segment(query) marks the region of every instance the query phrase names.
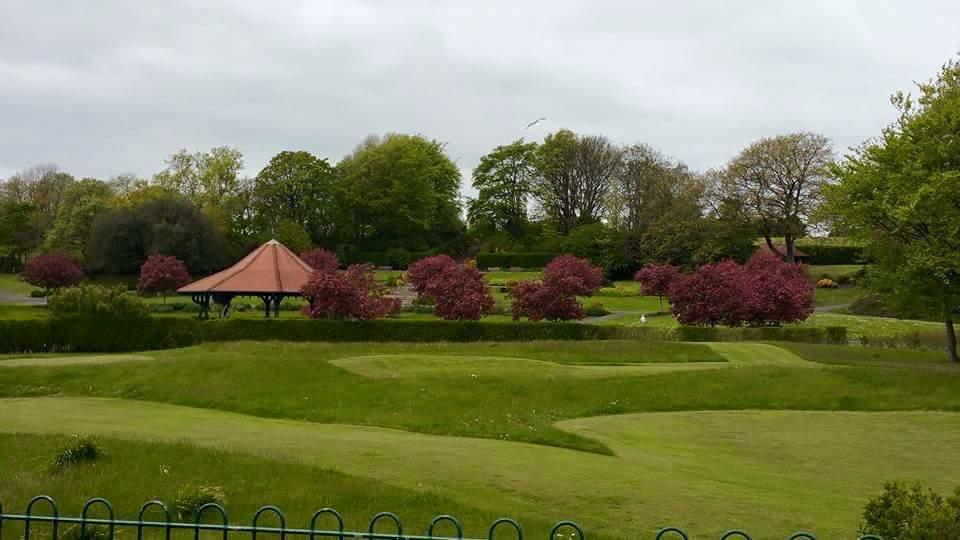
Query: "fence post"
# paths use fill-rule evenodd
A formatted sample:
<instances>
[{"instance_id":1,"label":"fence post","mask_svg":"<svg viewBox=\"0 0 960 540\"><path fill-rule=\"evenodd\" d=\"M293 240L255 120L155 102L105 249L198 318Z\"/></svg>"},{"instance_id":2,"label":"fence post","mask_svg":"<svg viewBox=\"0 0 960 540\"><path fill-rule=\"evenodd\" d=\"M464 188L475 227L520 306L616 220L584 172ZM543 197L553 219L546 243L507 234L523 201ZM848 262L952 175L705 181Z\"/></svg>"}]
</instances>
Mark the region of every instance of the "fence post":
<instances>
[{"instance_id":1,"label":"fence post","mask_svg":"<svg viewBox=\"0 0 960 540\"><path fill-rule=\"evenodd\" d=\"M168 508L162 501L156 500L152 500L143 504L140 508L137 517L138 521L137 528L137 540L142 540L143 524L143 515L147 509L153 506L158 506L163 510L165 517L165 540L170 540L171 530L171 516Z\"/></svg>"},{"instance_id":2,"label":"fence post","mask_svg":"<svg viewBox=\"0 0 960 540\"><path fill-rule=\"evenodd\" d=\"M339 512L332 508L327 507L316 511L313 515L310 522L310 529L309 540L315 540L316 530L316 522L319 517L324 514L328 514L333 515L337 522L338 526L338 540L344 540L344 521Z\"/></svg>"},{"instance_id":3,"label":"fence post","mask_svg":"<svg viewBox=\"0 0 960 540\"><path fill-rule=\"evenodd\" d=\"M58 525L59 517L58 510L55 502L51 497L44 495L38 495L29 500L26 510L24 524L24 533L23 540L29 540L30 534L30 526L32 514L32 508L35 503L42 500L48 502L51 507L53 520L51 540L57 540Z\"/></svg>"}]
</instances>

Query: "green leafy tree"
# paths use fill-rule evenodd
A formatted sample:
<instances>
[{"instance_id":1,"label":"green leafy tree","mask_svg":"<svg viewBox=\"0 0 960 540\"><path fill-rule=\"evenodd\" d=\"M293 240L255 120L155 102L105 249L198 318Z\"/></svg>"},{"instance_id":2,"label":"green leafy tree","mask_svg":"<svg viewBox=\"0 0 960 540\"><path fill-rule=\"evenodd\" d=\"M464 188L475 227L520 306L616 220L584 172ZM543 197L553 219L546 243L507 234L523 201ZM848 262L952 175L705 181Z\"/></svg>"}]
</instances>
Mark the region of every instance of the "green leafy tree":
<instances>
[{"instance_id":1,"label":"green leafy tree","mask_svg":"<svg viewBox=\"0 0 960 540\"><path fill-rule=\"evenodd\" d=\"M72 183L64 190L53 226L44 240L44 249L48 251L63 249L85 260L87 253L87 245L94 220L111 206L114 195L110 184L96 179L87 178Z\"/></svg>"},{"instance_id":2,"label":"green leafy tree","mask_svg":"<svg viewBox=\"0 0 960 540\"><path fill-rule=\"evenodd\" d=\"M311 245L311 238L304 228L298 223L289 219L282 219L275 225L272 237L294 252L302 252L307 250Z\"/></svg>"},{"instance_id":3,"label":"green leafy tree","mask_svg":"<svg viewBox=\"0 0 960 540\"><path fill-rule=\"evenodd\" d=\"M240 184L239 174L244 165L242 153L239 149L222 146L213 148L208 152L191 153L184 149L178 151L165 160L166 168L154 176L154 184L167 193L176 193L200 206L210 216L220 223L222 219L219 211L225 199L239 190Z\"/></svg>"},{"instance_id":4,"label":"green leafy tree","mask_svg":"<svg viewBox=\"0 0 960 540\"><path fill-rule=\"evenodd\" d=\"M270 231L283 220L294 222L307 232L314 243L319 243L332 235L335 225L336 198L334 192L334 170L325 159L320 159L305 151L283 151L274 156L255 178L251 203L258 222L263 230Z\"/></svg>"},{"instance_id":5,"label":"green leafy tree","mask_svg":"<svg viewBox=\"0 0 960 540\"><path fill-rule=\"evenodd\" d=\"M884 293L893 305L909 312L917 312L944 320L947 340L947 355L952 362L959 362L954 321L960 314L960 150L960 61L954 60L944 66L935 80L920 85L917 99L901 92L893 96L892 101L900 113L899 118L884 130L879 138L863 145L851 153L834 171L840 182L828 189L828 211L847 230L866 244L877 260L870 270L868 285Z\"/></svg>"},{"instance_id":6,"label":"green leafy tree","mask_svg":"<svg viewBox=\"0 0 960 540\"><path fill-rule=\"evenodd\" d=\"M37 241L39 228L36 209L32 204L12 201L0 202L0 258L4 258L7 269L15 271L19 269L25 261L27 256L38 247Z\"/></svg>"},{"instance_id":7,"label":"green leafy tree","mask_svg":"<svg viewBox=\"0 0 960 540\"><path fill-rule=\"evenodd\" d=\"M566 129L547 135L537 152L537 164L538 172L533 191L539 203L548 217L555 223L560 233L565 235L576 226L600 221L611 184L620 169L620 150L604 137L581 135Z\"/></svg>"},{"instance_id":8,"label":"green leafy tree","mask_svg":"<svg viewBox=\"0 0 960 540\"><path fill-rule=\"evenodd\" d=\"M458 196L460 177L459 168L445 155L443 143L417 135L389 134L382 137L369 137L337 165L340 207L344 212L344 239L355 245L378 249L390 247L403 247L412 250L420 250L443 242L462 233Z\"/></svg>"},{"instance_id":9,"label":"green leafy tree","mask_svg":"<svg viewBox=\"0 0 960 540\"><path fill-rule=\"evenodd\" d=\"M481 158L479 164L473 169L472 178L473 186L478 192L477 198L469 203L468 217L472 227L486 228L492 231L507 230L515 239L523 236L528 218L527 209L533 182L536 176L536 160L537 146L536 142L526 143L522 138L508 145L500 146Z\"/></svg>"},{"instance_id":10,"label":"green leafy tree","mask_svg":"<svg viewBox=\"0 0 960 540\"><path fill-rule=\"evenodd\" d=\"M725 172L723 185L726 197L738 201L745 211L744 215L756 226L772 252L778 253L790 262L794 262L795 242L805 234L815 212L822 201L822 191L826 183L833 158L832 142L823 135L806 132L801 132L757 140L752 143L729 163ZM781 253L771 240L776 234L784 237L785 253Z\"/></svg>"}]
</instances>

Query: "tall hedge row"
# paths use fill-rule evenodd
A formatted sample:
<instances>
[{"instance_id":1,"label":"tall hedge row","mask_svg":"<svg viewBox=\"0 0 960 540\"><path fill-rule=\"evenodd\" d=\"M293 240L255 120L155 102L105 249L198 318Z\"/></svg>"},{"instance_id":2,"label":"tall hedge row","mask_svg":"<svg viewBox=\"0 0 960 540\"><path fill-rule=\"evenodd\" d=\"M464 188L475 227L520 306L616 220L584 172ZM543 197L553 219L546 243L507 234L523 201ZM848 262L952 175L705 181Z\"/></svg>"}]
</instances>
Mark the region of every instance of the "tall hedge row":
<instances>
[{"instance_id":1,"label":"tall hedge row","mask_svg":"<svg viewBox=\"0 0 960 540\"><path fill-rule=\"evenodd\" d=\"M484 270L492 267L505 268L515 267L528 268L542 268L554 258L561 254L559 253L478 253L475 257L478 268Z\"/></svg>"},{"instance_id":2,"label":"tall hedge row","mask_svg":"<svg viewBox=\"0 0 960 540\"><path fill-rule=\"evenodd\" d=\"M866 252L862 246L850 245L798 244L797 248L809 255L809 264L818 265L855 264L864 264L868 262Z\"/></svg>"},{"instance_id":3,"label":"tall hedge row","mask_svg":"<svg viewBox=\"0 0 960 540\"><path fill-rule=\"evenodd\" d=\"M603 326L572 323L372 320L364 321L276 320L239 319L219 321L200 321L186 318L156 317L137 321L87 317L55 321L45 320L0 320L0 353L71 352L119 352L182 347L204 342L245 340L266 341L384 342L481 341L596 340L617 339L711 341L761 340L843 344L847 342L846 328L741 328L737 329L686 327L675 328Z\"/></svg>"}]
</instances>

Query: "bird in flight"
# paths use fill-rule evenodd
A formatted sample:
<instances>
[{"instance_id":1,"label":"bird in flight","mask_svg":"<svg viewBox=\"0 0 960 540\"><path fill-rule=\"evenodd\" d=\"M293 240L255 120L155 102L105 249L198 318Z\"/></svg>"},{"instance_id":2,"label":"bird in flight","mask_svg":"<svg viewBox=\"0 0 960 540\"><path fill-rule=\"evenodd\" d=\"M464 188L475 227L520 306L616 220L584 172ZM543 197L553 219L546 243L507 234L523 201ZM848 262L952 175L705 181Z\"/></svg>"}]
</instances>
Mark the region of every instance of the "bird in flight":
<instances>
[{"instance_id":1,"label":"bird in flight","mask_svg":"<svg viewBox=\"0 0 960 540\"><path fill-rule=\"evenodd\" d=\"M526 127L526 130L542 121L547 120L547 118L545 117L541 117L534 121L529 123Z\"/></svg>"}]
</instances>

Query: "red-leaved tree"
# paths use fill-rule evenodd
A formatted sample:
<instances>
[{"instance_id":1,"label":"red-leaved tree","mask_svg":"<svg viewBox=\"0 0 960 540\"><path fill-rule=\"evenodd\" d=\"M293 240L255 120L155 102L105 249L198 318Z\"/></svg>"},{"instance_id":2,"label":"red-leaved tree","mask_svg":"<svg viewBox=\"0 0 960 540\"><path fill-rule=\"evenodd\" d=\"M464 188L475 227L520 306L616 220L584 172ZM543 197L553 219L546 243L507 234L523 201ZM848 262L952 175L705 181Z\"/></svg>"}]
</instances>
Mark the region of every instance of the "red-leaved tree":
<instances>
[{"instance_id":1,"label":"red-leaved tree","mask_svg":"<svg viewBox=\"0 0 960 540\"><path fill-rule=\"evenodd\" d=\"M167 293L188 284L191 280L185 264L181 260L174 256L155 254L149 256L145 262L141 265L140 274L137 285L137 290L142 293L147 292L159 292L163 294L163 302L165 303Z\"/></svg>"},{"instance_id":2,"label":"red-leaved tree","mask_svg":"<svg viewBox=\"0 0 960 540\"><path fill-rule=\"evenodd\" d=\"M320 247L315 247L305 252L301 253L300 258L307 264L312 267L315 271L334 272L338 270L340 266L340 262L336 254Z\"/></svg>"},{"instance_id":3,"label":"red-leaved tree","mask_svg":"<svg viewBox=\"0 0 960 540\"><path fill-rule=\"evenodd\" d=\"M495 304L487 284L483 280L482 273L474 268L459 265L448 255L438 255L419 260L410 266L407 273L409 282L416 293L435 300L434 315L447 320L479 320L483 315L488 314Z\"/></svg>"},{"instance_id":4,"label":"red-leaved tree","mask_svg":"<svg viewBox=\"0 0 960 540\"><path fill-rule=\"evenodd\" d=\"M663 313L663 306L662 301L664 296L668 294L670 287L673 282L679 276L679 271L677 267L667 264L650 264L635 273L634 278L640 285L641 293L645 295L654 295L658 296L659 302L659 313Z\"/></svg>"},{"instance_id":5,"label":"red-leaved tree","mask_svg":"<svg viewBox=\"0 0 960 540\"><path fill-rule=\"evenodd\" d=\"M714 326L718 324L734 327L746 325L755 326L768 326L803 321L813 312L813 287L804 277L805 272L803 266L785 262L771 254L759 254L751 258L746 265L740 265L732 261L704 265L691 275L682 275L674 281L669 293L672 310L678 321L683 324Z\"/></svg>"},{"instance_id":6,"label":"red-leaved tree","mask_svg":"<svg viewBox=\"0 0 960 540\"><path fill-rule=\"evenodd\" d=\"M425 291L427 295L435 299L434 314L446 320L477 320L490 312L494 305L494 300L487 285L483 279L481 272L473 268L458 266L452 270L436 276L428 282Z\"/></svg>"},{"instance_id":7,"label":"red-leaved tree","mask_svg":"<svg viewBox=\"0 0 960 540\"><path fill-rule=\"evenodd\" d=\"M62 251L54 251L39 254L26 262L21 272L22 279L30 284L43 289L46 293L53 289L78 285L84 276L83 271L70 255Z\"/></svg>"},{"instance_id":8,"label":"red-leaved tree","mask_svg":"<svg viewBox=\"0 0 960 540\"><path fill-rule=\"evenodd\" d=\"M581 306L575 297L591 295L600 287L603 275L600 268L591 264L588 260L568 255L561 255L552 260L545 268L542 281L524 281L511 288L508 293L512 301L512 316L515 321L524 316L533 321L542 320L558 321L562 320L583 319L585 315Z\"/></svg>"},{"instance_id":9,"label":"red-leaved tree","mask_svg":"<svg viewBox=\"0 0 960 540\"><path fill-rule=\"evenodd\" d=\"M335 271L331 272L315 271L300 291L309 304L304 307L304 313L311 318L340 319L373 319L386 317L400 311L400 299L384 296L384 290L376 284L373 265L363 265L352 265L344 272Z\"/></svg>"},{"instance_id":10,"label":"red-leaved tree","mask_svg":"<svg viewBox=\"0 0 960 540\"><path fill-rule=\"evenodd\" d=\"M600 286L603 280L603 272L601 268L590 263L588 259L577 257L567 254L558 256L549 262L544 269L543 276L544 284L556 291L560 291L566 294L585 296L592 295Z\"/></svg>"},{"instance_id":11,"label":"red-leaved tree","mask_svg":"<svg viewBox=\"0 0 960 540\"><path fill-rule=\"evenodd\" d=\"M407 273L407 279L414 291L421 295L430 296L427 290L430 282L435 278L453 272L458 266L455 260L447 255L437 255L418 260L409 266Z\"/></svg>"},{"instance_id":12,"label":"red-leaved tree","mask_svg":"<svg viewBox=\"0 0 960 540\"><path fill-rule=\"evenodd\" d=\"M752 294L747 298L748 306L746 323L752 326L777 325L805 320L813 311L814 288L806 278L806 271L804 265L787 262L771 253L758 253L751 257L744 266L747 278L751 283Z\"/></svg>"}]
</instances>

